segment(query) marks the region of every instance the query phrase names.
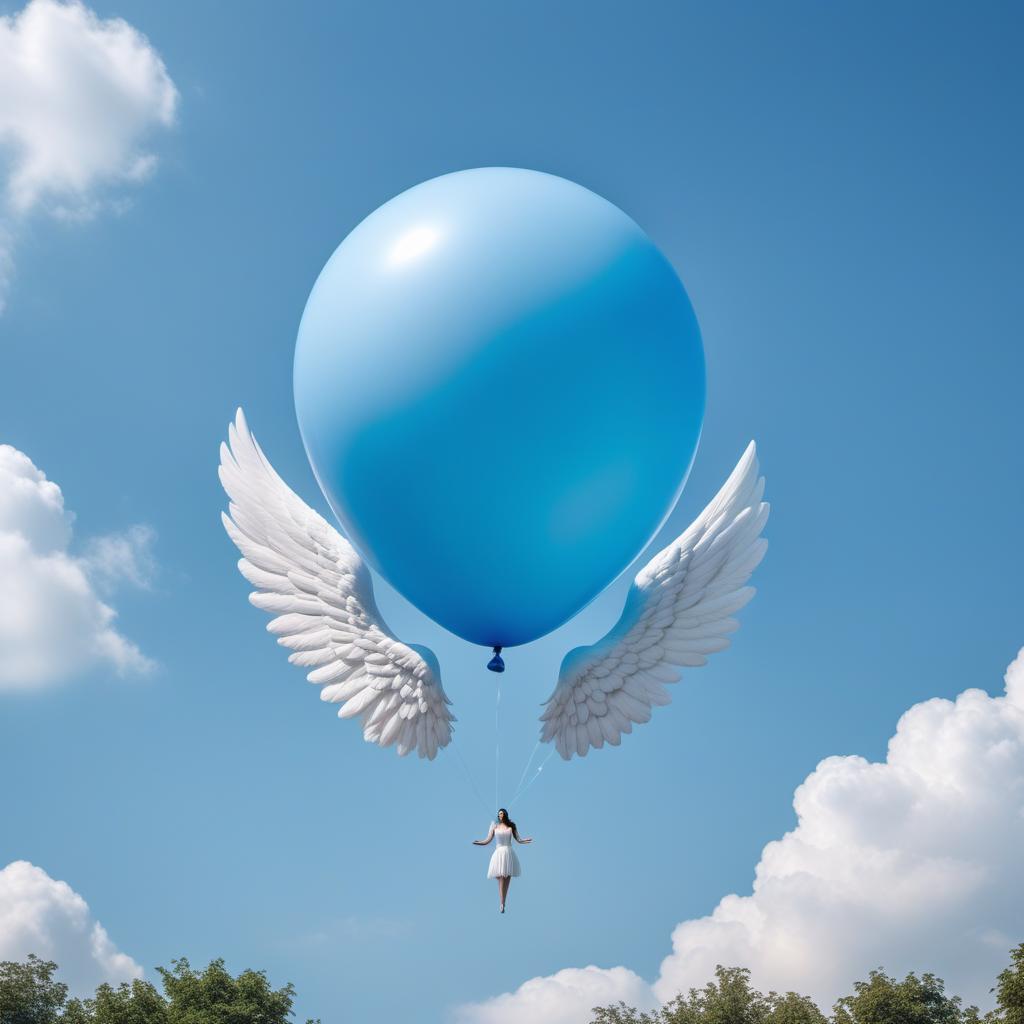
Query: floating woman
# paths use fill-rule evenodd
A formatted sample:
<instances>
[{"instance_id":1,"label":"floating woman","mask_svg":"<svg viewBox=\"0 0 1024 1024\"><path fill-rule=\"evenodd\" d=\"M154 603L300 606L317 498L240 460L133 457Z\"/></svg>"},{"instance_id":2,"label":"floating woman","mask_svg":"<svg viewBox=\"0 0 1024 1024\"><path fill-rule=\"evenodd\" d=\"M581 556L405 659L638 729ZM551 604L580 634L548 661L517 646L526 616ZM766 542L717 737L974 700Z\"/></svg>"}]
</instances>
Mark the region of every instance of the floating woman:
<instances>
[{"instance_id":1,"label":"floating woman","mask_svg":"<svg viewBox=\"0 0 1024 1024\"><path fill-rule=\"evenodd\" d=\"M521 872L519 860L512 846L513 839L522 844L532 843L532 838L521 838L518 833L516 824L510 820L506 809L502 808L498 810L497 823L492 823L486 839L474 840L473 845L486 846L496 839L496 848L490 860L487 877L497 879L499 891L499 908L501 913L505 913L505 904L511 878L520 876Z\"/></svg>"}]
</instances>

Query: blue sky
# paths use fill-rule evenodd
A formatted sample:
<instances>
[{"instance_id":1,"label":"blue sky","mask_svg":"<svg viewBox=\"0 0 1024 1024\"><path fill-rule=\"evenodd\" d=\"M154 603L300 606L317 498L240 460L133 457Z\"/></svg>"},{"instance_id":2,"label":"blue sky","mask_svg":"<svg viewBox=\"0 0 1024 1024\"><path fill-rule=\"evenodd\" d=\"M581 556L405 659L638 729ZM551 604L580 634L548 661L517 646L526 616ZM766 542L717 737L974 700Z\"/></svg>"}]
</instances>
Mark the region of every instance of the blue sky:
<instances>
[{"instance_id":1,"label":"blue sky","mask_svg":"<svg viewBox=\"0 0 1024 1024\"><path fill-rule=\"evenodd\" d=\"M143 522L155 529L153 586L114 595L119 629L159 666L141 679L95 669L43 691L0 695L0 764L5 782L0 863L24 857L83 894L115 942L148 969L184 953L197 963L217 955L298 985L300 1012L332 1021L397 1018L419 1024L567 965L622 964L654 977L676 922L707 913L726 892L748 892L761 847L793 825L792 791L825 755L882 757L899 715L913 703L979 684L993 692L1022 642L1021 279L1020 12L1009 6L611 4L166 5L95 2L100 17L121 16L149 37L181 94L175 126L152 140L161 163L148 182L123 188L131 207L81 225L36 216L20 231L6 310L0 316L0 439L25 453L63 489L78 541ZM618 203L648 231L682 275L702 327L708 363L708 414L693 474L659 542L678 534L720 485L751 437L757 439L773 509L769 552L734 647L678 686L672 705L617 749L548 769L515 810L523 830L536 836L501 920L475 837L485 829L494 787L495 683L479 651L446 635L383 587L379 603L396 631L437 651L459 719L457 742L486 800L482 807L451 755L426 765L365 746L350 723L339 723L266 636L221 525L216 449L239 403L276 468L308 502L326 510L303 454L290 393L293 344L304 301L323 263L352 226L398 191L443 172L485 164L531 167L571 178ZM499 800L506 801L535 740L536 715L566 649L593 640L619 616L626 576L574 621L511 657L501 687Z\"/></svg>"}]
</instances>

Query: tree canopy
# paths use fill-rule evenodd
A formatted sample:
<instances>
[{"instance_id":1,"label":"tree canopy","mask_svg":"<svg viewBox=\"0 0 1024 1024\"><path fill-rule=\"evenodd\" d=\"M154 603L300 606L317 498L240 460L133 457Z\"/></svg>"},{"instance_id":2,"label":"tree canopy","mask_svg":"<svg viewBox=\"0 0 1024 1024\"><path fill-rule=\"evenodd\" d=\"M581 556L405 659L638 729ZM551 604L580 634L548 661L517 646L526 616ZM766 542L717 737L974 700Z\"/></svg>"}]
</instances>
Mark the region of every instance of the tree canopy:
<instances>
[{"instance_id":1,"label":"tree canopy","mask_svg":"<svg viewBox=\"0 0 1024 1024\"><path fill-rule=\"evenodd\" d=\"M972 1024L980 1019L976 1007L963 1008L961 998L947 996L944 991L944 982L931 974L925 974L920 977L911 972L904 980L898 982L880 970L871 971L868 981L854 983L854 994L840 999L834 1009L835 1024Z\"/></svg>"},{"instance_id":2,"label":"tree canopy","mask_svg":"<svg viewBox=\"0 0 1024 1024\"><path fill-rule=\"evenodd\" d=\"M999 975L994 990L997 1007L982 1017L975 1006L964 1007L960 998L946 994L943 981L932 974L909 974L899 982L880 969L871 972L867 981L854 982L852 994L839 998L828 1017L810 998L793 992L764 994L752 987L749 971L743 968L717 966L714 979L701 989L689 989L657 1010L645 1011L622 1003L594 1008L590 1024L1024 1024L1024 942L1011 951L1011 964Z\"/></svg>"},{"instance_id":3,"label":"tree canopy","mask_svg":"<svg viewBox=\"0 0 1024 1024\"><path fill-rule=\"evenodd\" d=\"M715 971L716 978L702 989L691 989L688 994L681 994L660 1009L649 1013L643 1013L622 1003L614 1006L596 1008L592 1024L827 1024L827 1019L810 999L791 992L781 996L773 991L764 995L751 987L749 970L741 968L727 968L720 966Z\"/></svg>"},{"instance_id":4,"label":"tree canopy","mask_svg":"<svg viewBox=\"0 0 1024 1024\"><path fill-rule=\"evenodd\" d=\"M57 964L30 955L25 962L0 961L0 1024L292 1024L294 993L291 983L275 990L263 971L246 970L233 977L222 959L213 960L203 971L195 971L186 958L173 960L171 968L159 968L163 992L150 982L139 979L116 987L102 983L91 998L68 998L68 986L56 979Z\"/></svg>"},{"instance_id":5,"label":"tree canopy","mask_svg":"<svg viewBox=\"0 0 1024 1024\"><path fill-rule=\"evenodd\" d=\"M67 999L68 987L53 978L57 965L30 954L26 962L0 962L0 1020L5 1024L50 1024L64 1019L61 1012Z\"/></svg>"},{"instance_id":6,"label":"tree canopy","mask_svg":"<svg viewBox=\"0 0 1024 1024\"><path fill-rule=\"evenodd\" d=\"M880 969L871 972L867 980L854 983L852 993L839 999L828 1016L808 997L794 992L765 994L752 987L749 969L717 966L714 979L700 989L689 989L658 1009L647 1012L623 1003L594 1008L590 1024L1024 1024L1024 945L1012 949L1010 965L998 975L993 989L997 1006L983 1017L974 1006L963 1007L961 998L946 994L943 981L933 974L909 974L899 982ZM117 985L101 984L90 998L70 998L67 984L57 979L58 965L30 954L24 962L0 961L0 1024L292 1024L295 991L291 983L275 990L263 971L245 970L233 976L222 959L215 959L199 972L184 958L172 960L170 968L158 968L161 986L139 979Z\"/></svg>"}]
</instances>

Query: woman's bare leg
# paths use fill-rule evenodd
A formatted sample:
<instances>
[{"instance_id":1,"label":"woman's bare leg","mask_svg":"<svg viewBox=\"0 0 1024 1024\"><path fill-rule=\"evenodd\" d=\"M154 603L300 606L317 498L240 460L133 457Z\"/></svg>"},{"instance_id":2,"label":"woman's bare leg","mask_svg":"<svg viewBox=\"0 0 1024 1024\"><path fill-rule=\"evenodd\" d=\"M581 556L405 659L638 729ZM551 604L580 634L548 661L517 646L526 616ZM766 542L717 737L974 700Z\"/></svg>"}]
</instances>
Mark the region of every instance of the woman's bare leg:
<instances>
[{"instance_id":1,"label":"woman's bare leg","mask_svg":"<svg viewBox=\"0 0 1024 1024\"><path fill-rule=\"evenodd\" d=\"M501 904L502 909L504 909L508 891L511 879L510 876L503 876L499 881Z\"/></svg>"},{"instance_id":2,"label":"woman's bare leg","mask_svg":"<svg viewBox=\"0 0 1024 1024\"><path fill-rule=\"evenodd\" d=\"M504 906L504 901L503 878L499 876L497 879L497 883L499 892L499 909Z\"/></svg>"}]
</instances>

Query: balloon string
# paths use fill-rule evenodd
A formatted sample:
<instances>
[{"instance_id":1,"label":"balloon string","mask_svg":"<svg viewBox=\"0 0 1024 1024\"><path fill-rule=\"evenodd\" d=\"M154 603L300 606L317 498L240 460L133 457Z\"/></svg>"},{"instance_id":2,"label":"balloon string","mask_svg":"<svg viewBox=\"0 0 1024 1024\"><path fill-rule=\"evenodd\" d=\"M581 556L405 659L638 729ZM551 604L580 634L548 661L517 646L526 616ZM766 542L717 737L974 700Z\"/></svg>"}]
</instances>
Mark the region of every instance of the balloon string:
<instances>
[{"instance_id":1,"label":"balloon string","mask_svg":"<svg viewBox=\"0 0 1024 1024\"><path fill-rule=\"evenodd\" d=\"M522 772L516 788L513 800L518 796L522 788L531 764L540 746L540 740L538 739L535 744L533 749L530 754Z\"/></svg>"},{"instance_id":2,"label":"balloon string","mask_svg":"<svg viewBox=\"0 0 1024 1024\"><path fill-rule=\"evenodd\" d=\"M454 752L459 763L471 788L482 806L486 809L488 804L480 792L472 775L462 755L458 745L453 740L450 746Z\"/></svg>"},{"instance_id":3,"label":"balloon string","mask_svg":"<svg viewBox=\"0 0 1024 1024\"><path fill-rule=\"evenodd\" d=\"M500 703L501 691L499 682L496 686L495 729L495 799L494 806L496 809L499 805L499 775L500 753L500 734L499 729Z\"/></svg>"},{"instance_id":4,"label":"balloon string","mask_svg":"<svg viewBox=\"0 0 1024 1024\"><path fill-rule=\"evenodd\" d=\"M557 752L553 747L543 762L539 765L534 774L524 788L519 792L516 795L510 803L509 808L520 799L523 797L540 776L544 768L553 755Z\"/></svg>"}]
</instances>

